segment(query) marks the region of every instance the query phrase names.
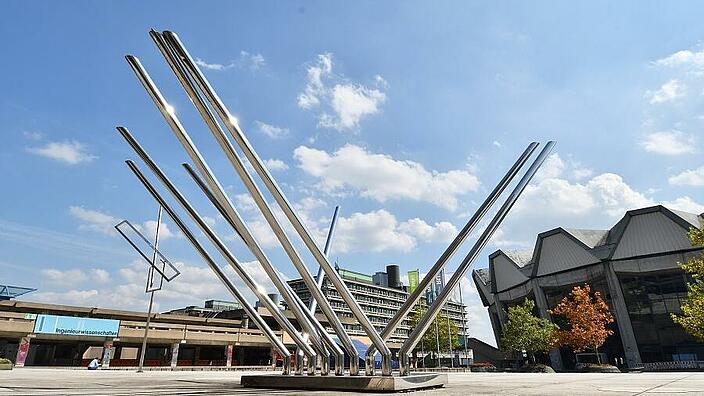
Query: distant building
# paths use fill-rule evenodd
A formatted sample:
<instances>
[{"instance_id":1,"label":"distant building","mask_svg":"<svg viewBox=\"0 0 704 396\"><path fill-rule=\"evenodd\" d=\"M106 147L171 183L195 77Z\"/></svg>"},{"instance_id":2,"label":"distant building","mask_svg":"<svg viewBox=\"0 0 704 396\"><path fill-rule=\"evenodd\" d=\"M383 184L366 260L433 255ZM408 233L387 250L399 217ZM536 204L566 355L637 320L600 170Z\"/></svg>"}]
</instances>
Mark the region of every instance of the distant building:
<instances>
[{"instance_id":1,"label":"distant building","mask_svg":"<svg viewBox=\"0 0 704 396\"><path fill-rule=\"evenodd\" d=\"M649 370L688 368L695 361L704 361L704 343L698 342L672 321L670 314L680 312L680 306L687 293L687 276L676 264L702 253L702 247L692 247L686 233L693 227L701 228L704 218L700 215L673 210L659 205L627 212L615 226L608 230L582 230L558 228L539 234L533 251L513 252L498 250L489 256L489 268L473 270L473 279L479 291L483 304L487 307L497 342L500 341L501 330L506 320L506 309L528 297L536 302L536 315L551 319L547 310L553 307L577 285L590 284L593 290L601 292L615 317L614 332L602 349L611 363L624 359L624 365L632 368L642 366ZM567 349L551 351L550 359L554 368L571 368L574 364L574 354Z\"/></svg>"},{"instance_id":2,"label":"distant building","mask_svg":"<svg viewBox=\"0 0 704 396\"><path fill-rule=\"evenodd\" d=\"M242 306L239 302L216 300L206 300L203 307L195 306L189 306L182 308L171 310L167 312L168 314L185 315L199 317L225 317L228 315L222 315L223 312L242 310Z\"/></svg>"},{"instance_id":3,"label":"distant building","mask_svg":"<svg viewBox=\"0 0 704 396\"><path fill-rule=\"evenodd\" d=\"M339 267L338 272L354 297L379 333L382 331L390 320L409 296L405 286L401 284L397 266L393 265L390 273L378 272L373 276L345 269ZM353 320L353 316L347 305L339 295L332 284L326 279L322 288L323 293L329 300L333 309L338 315L349 334L355 336L366 336L360 325ZM468 333L467 326L463 324L463 314L465 307L458 302L450 299L442 310L442 314L448 316L457 326L461 338L464 333ZM302 279L295 279L287 282L300 297L307 305L311 297L310 293ZM391 337L390 341L398 346L409 336L410 326L406 318ZM398 287L396 288L377 285L374 279L384 279L381 274L386 274L388 280L396 279ZM426 299L422 296L421 303L426 304Z\"/></svg>"}]
</instances>

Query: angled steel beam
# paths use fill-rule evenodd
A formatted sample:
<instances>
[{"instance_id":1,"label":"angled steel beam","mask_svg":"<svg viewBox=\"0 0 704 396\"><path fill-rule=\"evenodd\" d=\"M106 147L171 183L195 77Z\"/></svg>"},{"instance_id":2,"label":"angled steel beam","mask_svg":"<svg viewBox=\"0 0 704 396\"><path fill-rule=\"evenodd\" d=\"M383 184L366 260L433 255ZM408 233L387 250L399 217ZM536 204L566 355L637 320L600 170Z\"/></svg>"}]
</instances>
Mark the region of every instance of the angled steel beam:
<instances>
[{"instance_id":1,"label":"angled steel beam","mask_svg":"<svg viewBox=\"0 0 704 396\"><path fill-rule=\"evenodd\" d=\"M125 58L145 89L187 153L198 169L224 211L223 216L227 221L244 239L247 246L257 259L277 289L291 309L302 328L308 334L315 350L324 355L330 355L323 345L313 325L298 304L294 302L298 296L286 288L285 283L248 228L203 157L200 153L176 115L137 58L129 55ZM316 356L310 356L314 361Z\"/></svg>"},{"instance_id":2,"label":"angled steel beam","mask_svg":"<svg viewBox=\"0 0 704 396\"><path fill-rule=\"evenodd\" d=\"M344 354L332 337L327 332L323 325L313 317L313 312L307 309L299 298L295 298L295 302L299 305L299 309L306 315L316 328L327 348L335 353L335 369L336 375L344 375ZM188 163L181 164L190 176L224 218L227 214L222 206L217 200L212 192L206 184L192 167ZM329 372L329 356L320 356L321 360L321 374L326 376ZM296 374L301 374L303 366L299 360L302 357L298 354L296 362ZM311 371L311 365L315 364L315 360L309 360L308 370ZM286 287L290 289L290 293L295 294L295 293L286 282ZM304 333L304 340L308 339Z\"/></svg>"},{"instance_id":3,"label":"angled steel beam","mask_svg":"<svg viewBox=\"0 0 704 396\"><path fill-rule=\"evenodd\" d=\"M232 283L222 270L214 261L188 228L185 224L133 162L129 160L125 162L152 196L167 213L181 231L222 283L235 299L241 303L248 316L251 317L258 327L273 346L276 351L284 357L283 374L287 376L290 372L291 354L281 340L271 329L264 320L240 292Z\"/></svg>"},{"instance_id":4,"label":"angled steel beam","mask_svg":"<svg viewBox=\"0 0 704 396\"><path fill-rule=\"evenodd\" d=\"M479 223L520 170L525 164L532 154L539 145L537 142L531 142L473 215L441 255L425 277L420 280L419 284L413 292L386 326L381 334L382 340L387 341L407 316L414 308L432 282L443 269L447 263ZM367 365L373 364L373 360L376 349L372 344L367 350L365 354L365 361Z\"/></svg>"},{"instance_id":5,"label":"angled steel beam","mask_svg":"<svg viewBox=\"0 0 704 396\"><path fill-rule=\"evenodd\" d=\"M333 238L340 207L336 206L332 217L323 253L327 256L329 252ZM324 273L322 267L319 267L316 277L316 288L321 291L324 280ZM314 315L317 307L317 299L311 298L309 302L308 310ZM303 357L303 351L297 349L297 358L296 362ZM358 356L358 353L355 348L355 353L350 355L350 361L353 356ZM351 373L351 375L355 375L358 373ZM298 366L296 369L299 370ZM340 338L338 333L338 338ZM352 345L353 349L354 345Z\"/></svg>"},{"instance_id":6,"label":"angled steel beam","mask_svg":"<svg viewBox=\"0 0 704 396\"><path fill-rule=\"evenodd\" d=\"M316 282L301 257L288 237L246 167L217 121L216 116L212 113L192 82L184 69L180 59L167 44L161 34L152 30L150 35L188 95L232 165L282 246L304 282L309 289L314 300L320 303L321 309L350 355L350 361L357 362L359 358L358 353L349 337L345 332L342 323L319 288L315 288ZM330 338L333 343L331 347L336 356L336 375L342 375L344 359L339 359L340 350L336 343ZM223 201L222 197L214 191L216 197L227 210L228 203ZM351 375L357 375L358 365L351 363ZM212 187L212 183L207 183L212 190L218 190ZM311 322L317 322L314 316Z\"/></svg>"},{"instance_id":7,"label":"angled steel beam","mask_svg":"<svg viewBox=\"0 0 704 396\"><path fill-rule=\"evenodd\" d=\"M382 356L382 375L391 376L391 352L357 302L340 276L316 243L312 236L294 210L292 206L279 187L240 128L236 119L229 111L213 89L177 36L173 32L165 31L163 34L170 46L181 59L185 67L199 88L203 92L210 104L258 174L292 225L342 298L349 307L353 315L372 342L378 349ZM366 367L366 374L373 374L374 367Z\"/></svg>"},{"instance_id":8,"label":"angled steel beam","mask_svg":"<svg viewBox=\"0 0 704 396\"><path fill-rule=\"evenodd\" d=\"M296 329L285 317L271 299L267 296L266 289L259 285L243 267L219 237L213 231L193 207L166 176L143 149L125 127L118 127L117 129L123 137L165 187L189 215L220 253L233 268L247 286L270 312L279 325L289 334L298 347L304 349L308 356L314 358L317 354L304 340L302 335Z\"/></svg>"},{"instance_id":9,"label":"angled steel beam","mask_svg":"<svg viewBox=\"0 0 704 396\"><path fill-rule=\"evenodd\" d=\"M491 237L501 224L519 197L552 150L555 142L549 141L518 183L469 252L459 265L451 278L425 314L421 317L416 326L399 350L399 362L401 375L410 375L410 368L409 353L413 350L422 336L433 322L433 320L442 308L453 291L458 285L464 275Z\"/></svg>"}]
</instances>

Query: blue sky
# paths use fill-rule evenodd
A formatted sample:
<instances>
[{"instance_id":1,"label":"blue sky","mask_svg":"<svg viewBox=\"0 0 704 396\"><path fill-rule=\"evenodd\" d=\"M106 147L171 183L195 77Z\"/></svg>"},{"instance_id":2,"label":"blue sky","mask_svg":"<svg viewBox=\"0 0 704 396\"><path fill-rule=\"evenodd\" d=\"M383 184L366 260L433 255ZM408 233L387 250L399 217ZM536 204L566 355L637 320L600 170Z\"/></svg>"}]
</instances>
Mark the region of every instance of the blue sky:
<instances>
[{"instance_id":1,"label":"blue sky","mask_svg":"<svg viewBox=\"0 0 704 396\"><path fill-rule=\"evenodd\" d=\"M537 233L556 227L608 228L628 209L660 203L697 213L704 211L702 191L704 184L703 144L704 34L697 3L613 3L507 2L502 3L342 2L206 2L196 8L189 2L11 2L1 5L0 32L4 38L0 106L2 193L0 197L0 282L40 288L26 299L143 310L146 299L142 287L145 267L110 228L126 218L148 231L153 229L156 207L121 161L135 156L114 130L117 125L127 126L245 262L254 260L192 185L178 164L188 159L124 61L125 53L140 57L281 271L290 278L296 274L246 197L242 186L148 36L149 28L176 30L215 87L316 235L322 239L335 204L342 205L341 222L331 257L345 267L371 273L395 262L403 271L428 268L529 141L558 140L556 151L474 267L486 267L488 254L497 249L531 249ZM196 304L209 297L228 297L169 222L169 231L161 246L185 273L157 297L160 310ZM470 325L475 336L491 341L490 326L470 281L462 285L470 299ZM246 264L262 283L267 281L255 263ZM450 272L469 248L469 242L450 265Z\"/></svg>"}]
</instances>

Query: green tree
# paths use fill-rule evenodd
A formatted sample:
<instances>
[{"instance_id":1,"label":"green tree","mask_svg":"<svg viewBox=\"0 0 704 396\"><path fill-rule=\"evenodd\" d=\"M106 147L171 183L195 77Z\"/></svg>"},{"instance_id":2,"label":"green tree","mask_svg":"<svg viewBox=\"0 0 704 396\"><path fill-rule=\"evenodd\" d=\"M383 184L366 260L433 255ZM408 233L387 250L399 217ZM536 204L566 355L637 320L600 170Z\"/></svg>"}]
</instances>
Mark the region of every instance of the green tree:
<instances>
[{"instance_id":1,"label":"green tree","mask_svg":"<svg viewBox=\"0 0 704 396\"><path fill-rule=\"evenodd\" d=\"M546 352L554 348L557 343L557 335L558 326L546 319L535 317L532 313L534 306L534 302L526 298L522 304L510 307L508 310L508 319L503 329L503 334L501 342L501 347L506 351L521 351L525 350L532 362L535 362L535 352Z\"/></svg>"},{"instance_id":2,"label":"green tree","mask_svg":"<svg viewBox=\"0 0 704 396\"><path fill-rule=\"evenodd\" d=\"M699 340L704 341L704 252L696 257L692 258L685 263L677 263L681 268L691 276L691 282L687 283L688 290L687 299L681 304L682 315L672 314L673 321L679 324L690 334ZM693 246L700 247L704 246L704 229L700 229L692 228L689 233L689 238Z\"/></svg>"},{"instance_id":3,"label":"green tree","mask_svg":"<svg viewBox=\"0 0 704 396\"><path fill-rule=\"evenodd\" d=\"M451 352L450 345L453 350L457 350L461 345L458 333L458 328L456 324L441 312L437 316L421 338L420 342L416 345L415 352L423 350L427 353L437 353L439 340L440 349L441 353ZM424 305L418 305L409 318L410 325L411 329L415 328L420 318L426 313L427 309Z\"/></svg>"}]
</instances>

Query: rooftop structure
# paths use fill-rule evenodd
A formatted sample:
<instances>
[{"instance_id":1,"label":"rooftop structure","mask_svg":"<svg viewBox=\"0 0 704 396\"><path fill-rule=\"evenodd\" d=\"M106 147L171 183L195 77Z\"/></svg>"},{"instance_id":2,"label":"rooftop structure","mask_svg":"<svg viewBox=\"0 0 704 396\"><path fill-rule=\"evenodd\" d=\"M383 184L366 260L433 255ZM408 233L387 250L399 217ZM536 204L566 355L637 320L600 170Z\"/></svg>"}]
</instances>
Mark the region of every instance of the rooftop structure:
<instances>
[{"instance_id":1,"label":"rooftop structure","mask_svg":"<svg viewBox=\"0 0 704 396\"><path fill-rule=\"evenodd\" d=\"M9 300L20 296L37 290L38 289L17 286L5 285L0 284L0 300Z\"/></svg>"}]
</instances>

